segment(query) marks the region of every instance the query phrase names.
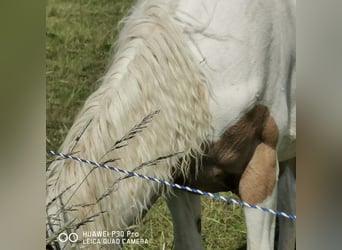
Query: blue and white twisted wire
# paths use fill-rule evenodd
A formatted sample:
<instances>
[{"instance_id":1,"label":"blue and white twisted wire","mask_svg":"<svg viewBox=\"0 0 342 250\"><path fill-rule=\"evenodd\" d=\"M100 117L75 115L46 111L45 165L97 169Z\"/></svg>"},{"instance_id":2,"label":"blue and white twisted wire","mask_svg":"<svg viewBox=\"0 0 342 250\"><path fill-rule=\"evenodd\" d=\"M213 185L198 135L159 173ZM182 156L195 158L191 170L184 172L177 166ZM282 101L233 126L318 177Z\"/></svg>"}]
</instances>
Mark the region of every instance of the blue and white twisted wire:
<instances>
[{"instance_id":1,"label":"blue and white twisted wire","mask_svg":"<svg viewBox=\"0 0 342 250\"><path fill-rule=\"evenodd\" d=\"M273 214L277 216L281 216L292 220L296 220L296 215L290 214L283 212L267 208L262 207L242 201L231 198L226 197L213 193L202 191L201 190L182 185L148 176L134 172L103 164L88 160L82 159L78 157L65 154L47 149L47 153L52 155L59 156L65 159L69 159L81 162L92 165L96 167L99 167L125 174L131 176L137 177L161 184L173 187L178 189L183 190L202 195L211 197L218 200L222 200L226 202L235 204L246 207L257 209L261 211L266 212Z\"/></svg>"}]
</instances>

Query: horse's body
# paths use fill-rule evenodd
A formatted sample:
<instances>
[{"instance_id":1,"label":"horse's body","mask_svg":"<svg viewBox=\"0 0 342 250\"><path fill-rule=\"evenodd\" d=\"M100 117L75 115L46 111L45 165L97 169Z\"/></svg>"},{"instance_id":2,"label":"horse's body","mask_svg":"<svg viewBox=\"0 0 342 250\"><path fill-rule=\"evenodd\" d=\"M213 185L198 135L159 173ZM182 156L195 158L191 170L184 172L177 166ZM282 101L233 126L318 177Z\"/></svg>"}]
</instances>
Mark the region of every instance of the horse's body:
<instances>
[{"instance_id":1,"label":"horse's body","mask_svg":"<svg viewBox=\"0 0 342 250\"><path fill-rule=\"evenodd\" d=\"M295 15L295 1L226 1L202 0L174 1L148 0L139 1L132 13L126 20L118 41L116 55L98 90L90 96L69 132L61 148L63 152L78 152L81 157L101 162L117 158L115 165L131 170L143 162L177 152L184 152L180 158L170 158L153 166L139 169L144 174L167 180L174 180L211 191L236 190L245 201L276 209L276 186L280 162L295 158ZM108 211L94 218L95 223L86 223L78 230L123 230L139 221L163 190L156 184L132 178L121 180L105 198L98 200L120 175L99 169L92 170L88 177L89 170L78 163L69 161L55 161L50 167L48 178L48 202L72 185L63 195L64 199L57 199L48 210L48 215L59 214L61 226L74 218L78 222L101 211ZM173 217L176 249L202 249L197 223L200 215L199 197L186 193L177 192L167 200ZM275 216L245 208L249 249L273 249ZM112 146L144 117L155 110L160 110L148 127L128 141L127 146L111 150ZM65 209L73 205L77 209L73 212ZM82 135L74 148L75 140L82 131ZM90 206L77 206L77 204L97 203ZM59 210L65 210L62 216ZM49 231L56 231L56 226Z\"/></svg>"},{"instance_id":2,"label":"horse's body","mask_svg":"<svg viewBox=\"0 0 342 250\"><path fill-rule=\"evenodd\" d=\"M239 192L243 200L266 207L276 207L276 181L278 174L278 162L286 161L295 158L296 116L295 91L296 87L295 70L296 57L295 50L295 1L199 1L181 1L179 14L180 21L186 25L189 35L188 44L201 68L210 81L212 97L209 102L213 128L211 143L203 159L203 167L195 181L190 181L190 185L213 192L231 190ZM245 208L249 249L273 249L274 227L274 220L272 216ZM186 232L195 232L196 223L189 223L179 215L180 226L175 231L180 243L189 247L195 245L190 236L183 238ZM190 199L193 204L200 204L192 198L183 198L183 202L169 201L169 206L176 221L179 214L188 207L186 203ZM293 188L280 194L281 208L294 213L293 200ZM292 231L280 236L279 249L294 249L294 236ZM282 181L281 191L287 186L291 186L290 172L286 171ZM281 230L286 231L293 228L293 222L284 222L281 218ZM177 210L171 203L180 204ZM194 222L199 215L193 214ZM283 224L290 223L284 230ZM180 194L180 196L192 196L189 194ZM283 197L286 193L290 198ZM264 132L268 137L263 137ZM199 210L192 207L193 211Z\"/></svg>"}]
</instances>

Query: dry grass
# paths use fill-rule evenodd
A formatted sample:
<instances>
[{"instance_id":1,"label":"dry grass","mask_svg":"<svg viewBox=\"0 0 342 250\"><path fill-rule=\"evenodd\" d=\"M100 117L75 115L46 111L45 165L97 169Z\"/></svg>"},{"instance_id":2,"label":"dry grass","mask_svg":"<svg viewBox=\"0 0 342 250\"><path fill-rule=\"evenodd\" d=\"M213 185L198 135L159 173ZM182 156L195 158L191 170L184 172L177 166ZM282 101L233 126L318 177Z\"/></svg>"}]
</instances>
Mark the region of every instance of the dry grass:
<instances>
[{"instance_id":1,"label":"dry grass","mask_svg":"<svg viewBox=\"0 0 342 250\"><path fill-rule=\"evenodd\" d=\"M117 0L113 1L105 0L80 0L76 1L58 0L48 0L46 12L46 82L47 128L47 148L57 149L62 142L76 115L88 95L96 89L98 80L104 72L109 59L112 44L118 33L118 23L134 1L130 0ZM207 249L226 249L230 250L237 249L246 242L246 231L243 219L242 209L233 205L203 197L202 202L203 211L202 228L203 242ZM173 241L171 216L163 199L159 199L155 205L144 219L143 224L136 228L142 238L147 238L150 244L144 249L172 249ZM124 249L142 249L144 246L128 245ZM225 194L231 196L230 192Z\"/></svg>"}]
</instances>

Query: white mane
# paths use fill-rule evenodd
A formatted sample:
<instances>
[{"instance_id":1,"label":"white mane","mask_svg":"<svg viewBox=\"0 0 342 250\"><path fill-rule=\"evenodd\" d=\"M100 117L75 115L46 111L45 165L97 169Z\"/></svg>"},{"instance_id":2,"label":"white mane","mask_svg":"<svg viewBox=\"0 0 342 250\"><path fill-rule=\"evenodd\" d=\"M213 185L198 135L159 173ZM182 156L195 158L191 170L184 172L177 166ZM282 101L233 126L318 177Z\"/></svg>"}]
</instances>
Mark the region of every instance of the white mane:
<instances>
[{"instance_id":1,"label":"white mane","mask_svg":"<svg viewBox=\"0 0 342 250\"><path fill-rule=\"evenodd\" d=\"M184 152L182 162L174 157L154 165L142 168L139 172L161 179L172 180L172 175L176 170L186 174L190 156L202 154L201 146L205 141L210 129L211 119L208 108L208 92L206 80L185 44L183 31L174 19L175 3L158 0L140 1L124 21L124 26L117 43L117 50L111 64L102 80L101 86L89 97L70 130L59 151L66 153L75 152L81 158L102 162L112 159L119 159L111 164L130 171L143 162L173 153ZM93 206L77 207L76 211L67 213L60 226L76 217L75 223L103 210L107 212L95 217L95 222L87 223L79 228L83 230L108 230L124 229L129 225L138 222L142 215L144 209L148 208L156 194L163 190L155 184L132 177L120 181L116 190ZM122 175L102 169L95 169L71 160L57 160L50 165L48 175L48 202L58 195L71 185L76 184L63 195L63 206L67 208L77 204L87 204L95 202ZM116 141L121 138L147 115L157 110L161 110L142 132L129 141L127 146L108 152ZM48 212L48 215L59 214L61 202L55 202ZM84 131L74 149L75 139ZM135 214L137 218L129 218L129 214ZM85 177L91 171L89 177Z\"/></svg>"}]
</instances>

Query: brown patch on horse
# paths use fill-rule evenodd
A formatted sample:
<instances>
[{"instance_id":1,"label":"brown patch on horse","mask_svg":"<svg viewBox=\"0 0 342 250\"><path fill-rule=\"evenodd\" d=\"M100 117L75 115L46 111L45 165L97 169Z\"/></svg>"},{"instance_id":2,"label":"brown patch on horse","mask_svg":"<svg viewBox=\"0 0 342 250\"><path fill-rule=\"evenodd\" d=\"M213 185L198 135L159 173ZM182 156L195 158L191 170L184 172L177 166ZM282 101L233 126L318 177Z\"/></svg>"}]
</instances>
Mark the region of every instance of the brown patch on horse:
<instances>
[{"instance_id":1,"label":"brown patch on horse","mask_svg":"<svg viewBox=\"0 0 342 250\"><path fill-rule=\"evenodd\" d=\"M276 181L276 153L274 149L264 143L260 143L255 150L252 158L244 172L241 178L239 185L239 192L243 200L250 203L257 204L263 201L272 194Z\"/></svg>"},{"instance_id":2,"label":"brown patch on horse","mask_svg":"<svg viewBox=\"0 0 342 250\"><path fill-rule=\"evenodd\" d=\"M265 120L261 136L261 140L260 142L254 151L252 158L250 161L241 178L239 186L239 192L243 200L247 202L257 204L263 201L272 194L274 187L276 183L276 153L276 147L278 140L278 129L274 120L269 113Z\"/></svg>"},{"instance_id":3,"label":"brown patch on horse","mask_svg":"<svg viewBox=\"0 0 342 250\"><path fill-rule=\"evenodd\" d=\"M202 160L202 167L197 175L191 171L190 179L184 182L190 186L211 192L230 191L239 192L243 199L249 202L257 203L263 200L272 192L276 178L276 152L275 150L278 139L278 129L266 106L262 105L257 105L244 115L232 126L226 130L217 142L210 143L205 150L205 155ZM179 178L177 182L182 182Z\"/></svg>"}]
</instances>

